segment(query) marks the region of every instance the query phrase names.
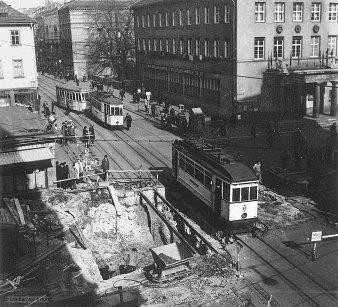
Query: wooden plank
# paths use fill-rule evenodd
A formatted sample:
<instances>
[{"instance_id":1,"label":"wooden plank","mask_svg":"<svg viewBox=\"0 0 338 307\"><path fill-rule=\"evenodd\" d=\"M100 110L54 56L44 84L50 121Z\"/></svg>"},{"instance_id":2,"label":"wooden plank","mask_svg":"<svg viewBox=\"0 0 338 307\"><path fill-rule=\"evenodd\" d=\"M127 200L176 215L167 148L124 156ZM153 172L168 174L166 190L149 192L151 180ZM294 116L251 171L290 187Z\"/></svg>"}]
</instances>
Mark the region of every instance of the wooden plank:
<instances>
[{"instance_id":1,"label":"wooden plank","mask_svg":"<svg viewBox=\"0 0 338 307\"><path fill-rule=\"evenodd\" d=\"M11 199L5 198L7 199L4 199L5 204L12 216L16 224L20 225L21 223L20 224L20 219L18 213L15 209Z\"/></svg>"},{"instance_id":2,"label":"wooden plank","mask_svg":"<svg viewBox=\"0 0 338 307\"><path fill-rule=\"evenodd\" d=\"M84 239L82 233L77 226L78 225L72 224L69 228L70 231L82 248L86 250L87 248L85 244Z\"/></svg>"},{"instance_id":3,"label":"wooden plank","mask_svg":"<svg viewBox=\"0 0 338 307\"><path fill-rule=\"evenodd\" d=\"M19 220L20 218L21 225L25 225L26 223L23 211L19 201L17 198L14 198L14 203L17 211L19 215Z\"/></svg>"}]
</instances>

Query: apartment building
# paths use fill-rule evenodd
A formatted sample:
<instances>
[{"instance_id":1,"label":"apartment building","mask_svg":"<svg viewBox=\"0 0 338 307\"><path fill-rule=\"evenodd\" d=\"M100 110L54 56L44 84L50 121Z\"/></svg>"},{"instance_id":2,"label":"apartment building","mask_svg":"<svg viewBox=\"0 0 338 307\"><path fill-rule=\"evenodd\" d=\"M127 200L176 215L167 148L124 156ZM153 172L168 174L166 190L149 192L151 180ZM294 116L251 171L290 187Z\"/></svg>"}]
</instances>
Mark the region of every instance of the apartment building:
<instances>
[{"instance_id":1,"label":"apartment building","mask_svg":"<svg viewBox=\"0 0 338 307\"><path fill-rule=\"evenodd\" d=\"M4 2L0 0L0 91L0 106L6 106L18 104L24 105L31 108L36 112L38 108L37 99L37 74L34 39L34 20L25 15L20 13L12 8Z\"/></svg>"},{"instance_id":2,"label":"apartment building","mask_svg":"<svg viewBox=\"0 0 338 307\"><path fill-rule=\"evenodd\" d=\"M277 112L281 115L300 116L307 114L317 117L321 112L336 116L338 69L336 62L337 53L338 17L338 1L310 1L298 2L292 1L210 0L187 1L179 0L142 0L132 6L135 19L136 58L138 75L145 85L154 90L160 90L179 100L202 106L207 113L221 113L227 115L243 115L258 112Z\"/></svg>"}]
</instances>

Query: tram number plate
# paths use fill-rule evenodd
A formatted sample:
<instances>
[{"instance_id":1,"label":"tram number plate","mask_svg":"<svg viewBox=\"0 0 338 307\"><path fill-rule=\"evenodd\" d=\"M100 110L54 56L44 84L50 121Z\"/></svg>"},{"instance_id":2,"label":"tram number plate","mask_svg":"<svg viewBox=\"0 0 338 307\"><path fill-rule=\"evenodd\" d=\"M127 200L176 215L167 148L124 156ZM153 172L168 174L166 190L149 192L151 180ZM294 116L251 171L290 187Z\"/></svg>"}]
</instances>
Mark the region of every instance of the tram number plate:
<instances>
[{"instance_id":1,"label":"tram number plate","mask_svg":"<svg viewBox=\"0 0 338 307\"><path fill-rule=\"evenodd\" d=\"M312 232L311 238L311 242L318 242L322 240L322 231L318 231L316 232Z\"/></svg>"}]
</instances>

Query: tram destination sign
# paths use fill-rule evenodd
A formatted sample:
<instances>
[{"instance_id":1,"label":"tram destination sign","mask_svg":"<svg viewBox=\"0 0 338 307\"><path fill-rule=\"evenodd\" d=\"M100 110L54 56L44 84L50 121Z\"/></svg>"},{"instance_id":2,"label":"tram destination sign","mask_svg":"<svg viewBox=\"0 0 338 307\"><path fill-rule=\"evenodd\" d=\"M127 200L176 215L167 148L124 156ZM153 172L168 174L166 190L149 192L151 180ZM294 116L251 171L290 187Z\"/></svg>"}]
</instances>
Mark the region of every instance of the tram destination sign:
<instances>
[{"instance_id":1,"label":"tram destination sign","mask_svg":"<svg viewBox=\"0 0 338 307\"><path fill-rule=\"evenodd\" d=\"M311 242L318 242L322 240L322 231L315 231L317 232L312 232L311 238Z\"/></svg>"}]
</instances>

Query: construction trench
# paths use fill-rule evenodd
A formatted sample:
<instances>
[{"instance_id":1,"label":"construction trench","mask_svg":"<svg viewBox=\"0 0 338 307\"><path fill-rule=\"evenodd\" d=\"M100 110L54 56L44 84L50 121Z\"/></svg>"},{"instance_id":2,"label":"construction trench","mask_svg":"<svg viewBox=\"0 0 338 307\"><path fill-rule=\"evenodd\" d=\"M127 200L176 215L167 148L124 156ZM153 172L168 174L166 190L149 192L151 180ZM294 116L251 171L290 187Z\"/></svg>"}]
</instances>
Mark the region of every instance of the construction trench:
<instances>
[{"instance_id":1,"label":"construction trench","mask_svg":"<svg viewBox=\"0 0 338 307\"><path fill-rule=\"evenodd\" d=\"M4 204L9 208L16 202L21 207L25 224L21 226L21 233L25 227L28 231L23 235L18 233L18 249L15 254L19 265L18 275L33 279L20 284L29 292L30 287L39 289L39 295L57 306L74 306L80 305L117 306L122 302L136 306L149 299L141 295L138 288L145 283L169 282L190 273L191 267L189 260L200 254L210 254L217 251L211 245L206 247L203 231L194 229L197 225L185 224L178 213L171 210L165 199L165 188L160 185L147 184L147 188L140 188L139 183L116 183L109 186L86 189L78 185L78 189L65 191L60 189L44 190L39 200L15 199L4 199ZM136 271L126 274L120 271L120 266L125 264L126 256L133 248L137 248L138 260ZM221 256L220 265L227 265L230 273L230 263ZM39 252L44 248L46 252ZM43 304L42 299L39 304Z\"/></svg>"}]
</instances>

